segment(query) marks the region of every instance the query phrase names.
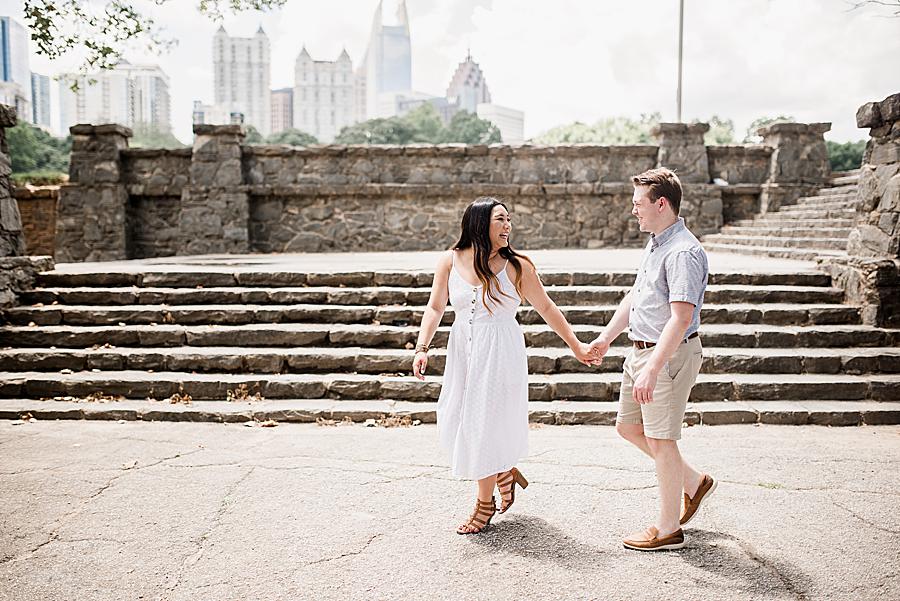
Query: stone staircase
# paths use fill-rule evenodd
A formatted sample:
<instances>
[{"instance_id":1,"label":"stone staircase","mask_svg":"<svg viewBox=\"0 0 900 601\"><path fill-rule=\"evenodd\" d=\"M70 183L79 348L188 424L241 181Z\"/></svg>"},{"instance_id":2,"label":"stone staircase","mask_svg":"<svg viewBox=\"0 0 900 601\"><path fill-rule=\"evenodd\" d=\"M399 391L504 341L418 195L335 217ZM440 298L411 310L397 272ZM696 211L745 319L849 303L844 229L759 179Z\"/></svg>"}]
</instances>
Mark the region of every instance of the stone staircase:
<instances>
[{"instance_id":1,"label":"stone staircase","mask_svg":"<svg viewBox=\"0 0 900 601\"><path fill-rule=\"evenodd\" d=\"M821 189L817 195L800 198L796 204L783 206L779 210L759 215L749 220L740 220L724 226L718 234L708 235L703 238L704 247L709 251L736 252L740 253L803 260L814 260L818 257L845 256L848 237L855 224L856 212L858 171L840 174L832 178L828 186Z\"/></svg>"},{"instance_id":2,"label":"stone staircase","mask_svg":"<svg viewBox=\"0 0 900 601\"><path fill-rule=\"evenodd\" d=\"M29 413L35 418L254 421L367 420L388 416L433 421L445 356L440 348L434 351L425 384L410 377L411 350L432 280L429 272L399 271L324 273L218 268L182 271L94 272L47 272L40 275L35 289L25 294L24 305L5 311L0 341L0 417L14 419ZM688 423L769 423L842 425L900 423L900 330L861 326L858 308L842 304L842 293L823 272L733 272L711 273L701 331L706 357L686 419ZM531 420L546 423L613 423L627 339L623 334L600 368L588 368L576 362L531 307L520 310L529 355ZM542 274L549 291L585 342L598 334L633 281L631 272L554 272ZM444 347L453 314L448 312L434 342Z\"/></svg>"}]
</instances>

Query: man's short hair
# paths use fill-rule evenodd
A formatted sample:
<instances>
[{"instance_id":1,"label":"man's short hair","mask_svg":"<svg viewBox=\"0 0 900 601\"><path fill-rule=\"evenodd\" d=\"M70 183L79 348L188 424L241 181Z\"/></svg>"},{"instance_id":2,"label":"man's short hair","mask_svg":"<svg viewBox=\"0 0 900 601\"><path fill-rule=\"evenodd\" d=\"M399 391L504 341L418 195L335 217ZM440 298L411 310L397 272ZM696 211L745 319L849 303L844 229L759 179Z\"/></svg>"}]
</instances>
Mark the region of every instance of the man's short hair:
<instances>
[{"instance_id":1,"label":"man's short hair","mask_svg":"<svg viewBox=\"0 0 900 601\"><path fill-rule=\"evenodd\" d=\"M658 168L648 170L632 177L632 182L635 187L640 186L645 186L649 188L649 194L651 201L655 203L659 198L664 197L668 200L675 214L679 214L682 197L682 187L679 179L674 172L666 168Z\"/></svg>"}]
</instances>

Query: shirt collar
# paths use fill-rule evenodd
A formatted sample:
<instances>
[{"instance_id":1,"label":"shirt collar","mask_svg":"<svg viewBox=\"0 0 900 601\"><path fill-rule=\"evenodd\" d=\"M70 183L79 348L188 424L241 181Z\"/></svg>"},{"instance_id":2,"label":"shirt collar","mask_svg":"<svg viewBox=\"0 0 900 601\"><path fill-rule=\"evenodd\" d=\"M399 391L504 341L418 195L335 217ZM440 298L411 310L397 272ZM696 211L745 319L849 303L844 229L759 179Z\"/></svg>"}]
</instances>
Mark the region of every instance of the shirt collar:
<instances>
[{"instance_id":1,"label":"shirt collar","mask_svg":"<svg viewBox=\"0 0 900 601\"><path fill-rule=\"evenodd\" d=\"M686 229L685 223L683 218L679 217L676 222L657 235L651 233L651 242L652 246L656 247L664 244L678 233Z\"/></svg>"}]
</instances>

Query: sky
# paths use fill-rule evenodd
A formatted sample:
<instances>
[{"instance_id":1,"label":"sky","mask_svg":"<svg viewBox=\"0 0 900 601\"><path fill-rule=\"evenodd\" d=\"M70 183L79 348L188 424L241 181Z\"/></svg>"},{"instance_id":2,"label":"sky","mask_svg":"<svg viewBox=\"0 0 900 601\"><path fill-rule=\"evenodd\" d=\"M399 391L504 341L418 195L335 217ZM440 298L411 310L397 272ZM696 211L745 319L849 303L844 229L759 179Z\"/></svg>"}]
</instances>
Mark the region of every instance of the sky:
<instances>
[{"instance_id":1,"label":"sky","mask_svg":"<svg viewBox=\"0 0 900 601\"><path fill-rule=\"evenodd\" d=\"M458 63L464 60L468 47L484 72L494 103L524 110L526 138L558 125L579 121L587 123L614 116L636 117L657 111L670 122L676 115L678 0L407 0L411 32L413 89L442 96ZM900 92L900 18L890 18L890 10L873 6L853 11L848 0L685 0L684 35L683 119L707 119L712 115L733 119L740 139L751 121L762 116L786 115L802 122L832 121L828 139L842 142L867 138L867 131L855 128L855 112L861 104ZM273 89L293 85L293 62L304 44L315 60L334 60L345 47L355 66L362 61L377 0L289 0L281 10L263 13L252 11L226 17L223 24L230 35L251 36L261 24L270 38L272 53L271 80ZM197 0L171 0L160 7L145 0L135 0L136 6L154 16L166 36L179 40L173 50L157 57L136 44L124 54L131 63L158 63L170 78L173 131L180 140L190 142L192 101L212 102L212 36L219 25L195 11ZM52 75L76 69L79 60L75 54L52 63L31 49L31 71ZM0 0L0 12L23 22L21 1ZM384 0L385 19L390 20L398 0Z\"/></svg>"}]
</instances>

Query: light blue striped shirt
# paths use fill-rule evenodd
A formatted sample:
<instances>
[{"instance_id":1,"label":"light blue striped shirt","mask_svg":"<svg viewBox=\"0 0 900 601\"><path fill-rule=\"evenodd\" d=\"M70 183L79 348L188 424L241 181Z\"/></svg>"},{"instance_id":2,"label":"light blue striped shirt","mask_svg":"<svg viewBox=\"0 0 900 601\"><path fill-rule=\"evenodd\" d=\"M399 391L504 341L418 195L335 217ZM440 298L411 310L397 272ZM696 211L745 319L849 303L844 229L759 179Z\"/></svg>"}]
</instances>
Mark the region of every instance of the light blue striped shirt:
<instances>
[{"instance_id":1,"label":"light blue striped shirt","mask_svg":"<svg viewBox=\"0 0 900 601\"><path fill-rule=\"evenodd\" d=\"M683 218L679 218L677 222L659 234L653 235L645 248L632 292L632 304L629 321L629 339L657 343L666 324L671 316L670 302L686 302L695 305L691 323L685 333L686 337L698 331L703 298L708 279L708 263L707 256L698 239L687 229Z\"/></svg>"}]
</instances>

